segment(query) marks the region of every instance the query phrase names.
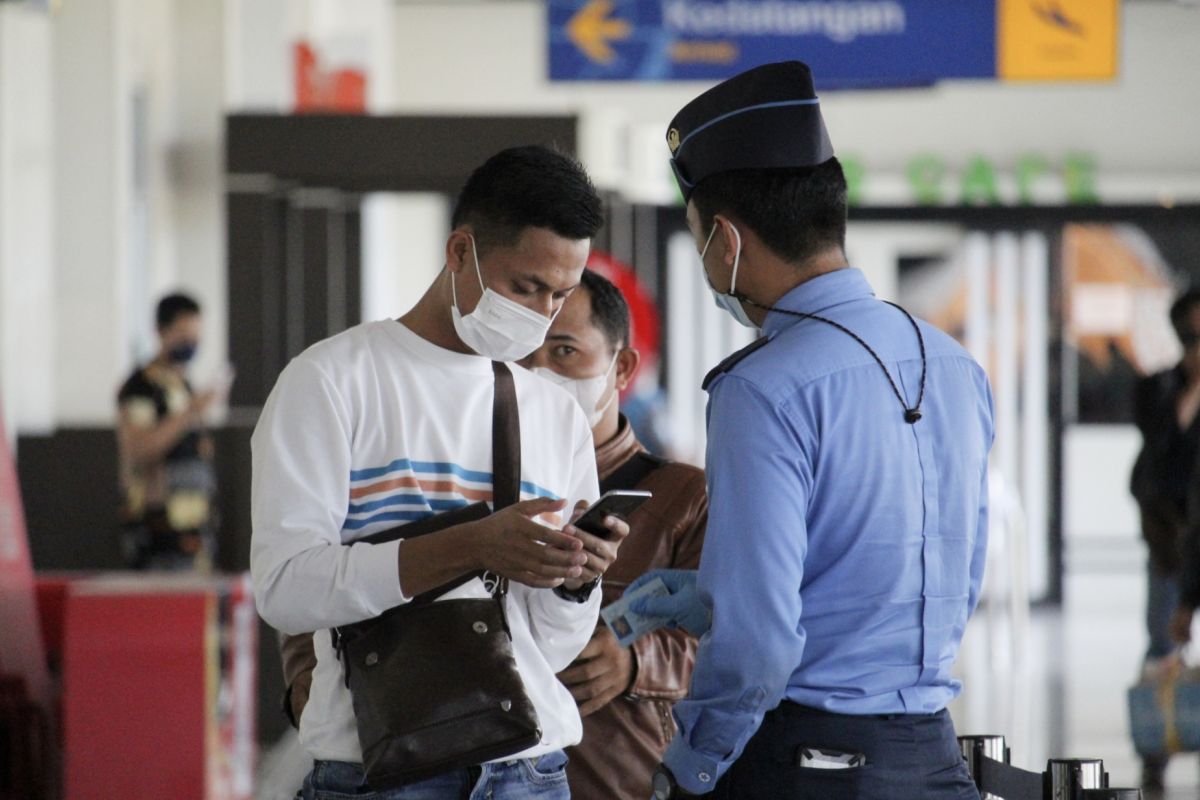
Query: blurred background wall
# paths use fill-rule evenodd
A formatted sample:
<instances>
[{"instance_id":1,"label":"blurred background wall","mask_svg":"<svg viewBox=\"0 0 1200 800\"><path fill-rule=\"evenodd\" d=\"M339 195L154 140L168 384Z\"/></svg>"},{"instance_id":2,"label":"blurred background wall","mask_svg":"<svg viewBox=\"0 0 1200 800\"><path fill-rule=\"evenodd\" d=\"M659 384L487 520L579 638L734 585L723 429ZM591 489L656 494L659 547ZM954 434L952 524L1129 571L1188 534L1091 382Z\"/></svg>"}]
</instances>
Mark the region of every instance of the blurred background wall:
<instances>
[{"instance_id":1,"label":"blurred background wall","mask_svg":"<svg viewBox=\"0 0 1200 800\"><path fill-rule=\"evenodd\" d=\"M650 382L659 390L666 445L677 457L696 460L704 447L699 375L748 336L719 315L703 290L667 166L664 131L673 113L708 82L551 82L547 76L548 12L539 0L10 0L0 3L0 407L17 454L35 564L42 569L116 568L114 394L135 363L154 352L153 304L164 292L181 287L204 304L204 341L192 374L202 386L236 353L250 353L218 426L226 538L221 566L245 570L248 541L248 437L264 393L279 365L319 333L405 311L441 267L453 178L382 191L383 184L338 185L233 164L248 152L228 134L246 123L287 120L294 111L361 113L392 120L399 132L432 117L454 126L454 140L398 138L353 155L369 165L385 149L417 162L495 135L498 117L567 121L566 148L575 150L605 193L608 222L596 245L632 267L662 317L663 350ZM1168 364L1178 353L1161 318L1175 290L1200 278L1200 47L1200 7L1166 0L1120 2L1116 74L1112 79L1076 82L951 81L909 89L825 91L816 75L826 122L855 189L849 255L879 290L956 333L990 369L1007 437L997 445L996 462L1028 519L1027 546L1018 556L1032 598L1057 603L1068 571L1139 570L1144 558L1125 481L1139 442L1125 407L1129 376ZM267 262L242 258L237 234L258 235L235 214L248 198L307 224L334 208L357 238L349 313L301 330L269 360L254 357L261 333L247 329L269 311L287 328L287 299L241 289ZM282 221L275 231L285 238L307 231ZM319 264L323 276L338 275L335 260Z\"/></svg>"}]
</instances>

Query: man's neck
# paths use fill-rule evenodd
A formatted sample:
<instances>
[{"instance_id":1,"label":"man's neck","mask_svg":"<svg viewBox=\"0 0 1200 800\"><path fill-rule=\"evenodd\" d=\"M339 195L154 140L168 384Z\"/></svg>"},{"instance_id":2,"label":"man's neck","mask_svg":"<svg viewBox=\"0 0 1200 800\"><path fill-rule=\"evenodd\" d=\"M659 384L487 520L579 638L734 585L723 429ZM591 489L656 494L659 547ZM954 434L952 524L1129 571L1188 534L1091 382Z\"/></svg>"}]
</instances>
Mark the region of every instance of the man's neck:
<instances>
[{"instance_id":1,"label":"man's neck","mask_svg":"<svg viewBox=\"0 0 1200 800\"><path fill-rule=\"evenodd\" d=\"M614 439L620 431L620 421L619 404L615 401L610 408L606 411L600 421L592 429L594 445L597 450L606 445Z\"/></svg>"},{"instance_id":2,"label":"man's neck","mask_svg":"<svg viewBox=\"0 0 1200 800\"><path fill-rule=\"evenodd\" d=\"M761 327L769 311L764 306L772 307L777 305L780 299L797 287L815 278L838 270L848 268L849 264L841 248L830 248L806 260L798 266L778 258L771 256L762 273L766 280L760 288L756 287L756 294L766 298L750 305L748 310L753 321Z\"/></svg>"},{"instance_id":3,"label":"man's neck","mask_svg":"<svg viewBox=\"0 0 1200 800\"><path fill-rule=\"evenodd\" d=\"M783 270L774 270L773 274L781 276L777 286L772 287L777 293L772 304L798 286L820 276L850 267L845 255L841 248L830 248L808 259L799 266L793 266L781 261L780 264L785 266Z\"/></svg>"},{"instance_id":4,"label":"man's neck","mask_svg":"<svg viewBox=\"0 0 1200 800\"><path fill-rule=\"evenodd\" d=\"M452 300L448 282L454 278L448 269L443 270L415 306L398 319L413 332L435 345L451 351L466 354L474 354L473 350L463 343L456 332L451 315Z\"/></svg>"}]
</instances>

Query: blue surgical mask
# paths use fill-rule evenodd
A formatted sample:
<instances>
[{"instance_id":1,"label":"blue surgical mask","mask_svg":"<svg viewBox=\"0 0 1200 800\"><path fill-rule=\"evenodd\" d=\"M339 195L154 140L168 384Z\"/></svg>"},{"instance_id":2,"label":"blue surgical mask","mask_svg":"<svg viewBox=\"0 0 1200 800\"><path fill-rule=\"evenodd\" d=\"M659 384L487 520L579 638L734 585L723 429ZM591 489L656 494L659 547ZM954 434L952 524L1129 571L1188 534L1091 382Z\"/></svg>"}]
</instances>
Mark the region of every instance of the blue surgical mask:
<instances>
[{"instance_id":1,"label":"blue surgical mask","mask_svg":"<svg viewBox=\"0 0 1200 800\"><path fill-rule=\"evenodd\" d=\"M197 342L187 342L177 345L166 352L167 359L172 363L177 364L185 364L191 361L197 352L198 346Z\"/></svg>"},{"instance_id":2,"label":"blue surgical mask","mask_svg":"<svg viewBox=\"0 0 1200 800\"><path fill-rule=\"evenodd\" d=\"M749 328L758 328L757 324L750 319L743 304L736 295L736 283L740 258L741 244L740 233L735 226L730 225L736 240L735 258L732 270L730 290L726 293L719 292L712 284L707 271L703 266L703 260L719 225L714 220L713 227L700 255L702 269L716 305L731 314L738 323Z\"/></svg>"}]
</instances>

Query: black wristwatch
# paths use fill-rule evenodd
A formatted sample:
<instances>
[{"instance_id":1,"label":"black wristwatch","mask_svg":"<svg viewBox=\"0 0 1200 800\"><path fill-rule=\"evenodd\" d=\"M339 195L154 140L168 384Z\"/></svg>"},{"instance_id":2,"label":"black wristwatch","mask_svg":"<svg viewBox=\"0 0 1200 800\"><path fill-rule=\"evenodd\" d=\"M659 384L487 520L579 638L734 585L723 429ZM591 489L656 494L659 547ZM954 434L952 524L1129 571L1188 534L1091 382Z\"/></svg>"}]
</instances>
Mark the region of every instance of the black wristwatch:
<instances>
[{"instance_id":1,"label":"black wristwatch","mask_svg":"<svg viewBox=\"0 0 1200 800\"><path fill-rule=\"evenodd\" d=\"M559 597L566 600L578 603L584 603L588 601L594 589L599 585L600 577L598 576L574 590L568 589L563 586L554 587L553 592Z\"/></svg>"},{"instance_id":2,"label":"black wristwatch","mask_svg":"<svg viewBox=\"0 0 1200 800\"><path fill-rule=\"evenodd\" d=\"M652 778L652 800L672 800L679 798L696 797L678 786L674 776L668 767L664 764L660 764L656 769Z\"/></svg>"}]
</instances>

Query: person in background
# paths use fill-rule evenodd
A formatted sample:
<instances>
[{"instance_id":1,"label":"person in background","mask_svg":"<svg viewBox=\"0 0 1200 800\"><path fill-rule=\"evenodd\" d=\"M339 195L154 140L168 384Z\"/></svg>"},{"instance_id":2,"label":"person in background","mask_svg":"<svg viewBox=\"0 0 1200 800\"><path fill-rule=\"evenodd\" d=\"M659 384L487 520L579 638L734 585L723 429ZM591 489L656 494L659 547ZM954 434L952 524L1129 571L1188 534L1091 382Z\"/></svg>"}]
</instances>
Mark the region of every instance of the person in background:
<instances>
[{"instance_id":1,"label":"person in background","mask_svg":"<svg viewBox=\"0 0 1200 800\"><path fill-rule=\"evenodd\" d=\"M1139 506L1142 535L1148 547L1146 624L1149 642L1144 658L1146 668L1152 670L1175 650L1176 642L1186 642L1190 637L1191 613L1200 604L1199 559L1184 556L1195 547L1189 547L1189 521L1189 498L1198 477L1197 464L1200 451L1200 291L1192 289L1179 296L1170 310L1170 320L1185 353L1174 367L1143 378L1137 383L1134 395L1134 419L1143 437L1143 445L1132 471L1130 489ZM1161 790L1168 757L1147 756L1143 758L1142 787L1151 790ZM1180 572L1184 560L1190 567Z\"/></svg>"},{"instance_id":2,"label":"person in background","mask_svg":"<svg viewBox=\"0 0 1200 800\"><path fill-rule=\"evenodd\" d=\"M117 394L118 417L117 434L120 484L123 497L121 509L121 551L128 566L137 569L208 571L214 558L214 540L217 518L214 505L216 482L213 467L213 441L204 426L205 413L219 396L219 389L195 392L185 374L200 345L201 307L187 294L177 293L163 297L157 306L156 319L159 349L152 361L135 369Z\"/></svg>"},{"instance_id":3,"label":"person in background","mask_svg":"<svg viewBox=\"0 0 1200 800\"><path fill-rule=\"evenodd\" d=\"M704 795L741 800L826 800L857 797L896 800L979 800L945 706L962 690L951 671L966 624L978 601L987 544L987 460L993 437L992 397L985 372L952 337L875 297L865 277L845 257L847 183L824 126L810 69L795 61L765 65L730 78L690 102L673 119L666 135L689 226L715 301L740 323L766 335L714 368L704 383L709 395L706 466L710 509L700 570L665 573L672 596L636 601L632 610L674 616L701 637L689 696L674 707L679 729L651 783L655 799ZM668 608L689 595L688 609Z\"/></svg>"},{"instance_id":4,"label":"person in background","mask_svg":"<svg viewBox=\"0 0 1200 800\"><path fill-rule=\"evenodd\" d=\"M650 491L653 496L628 518L630 533L603 582L603 606L614 603L633 579L652 568L697 568L708 514L703 472L695 467L658 458L645 450L619 408L619 396L636 374L640 355L631 346L630 308L618 288L598 273L585 270L579 288L566 300L543 345L522 363L568 391L578 402L591 425L601 490L634 489ZM637 640L631 648L621 648L612 632L601 622L581 654L558 676L578 703L584 726L583 742L567 751L570 759L567 771L572 797L582 800L645 800L647 785L675 730L671 714L672 703L687 695L697 640L683 630L659 630Z\"/></svg>"}]
</instances>

